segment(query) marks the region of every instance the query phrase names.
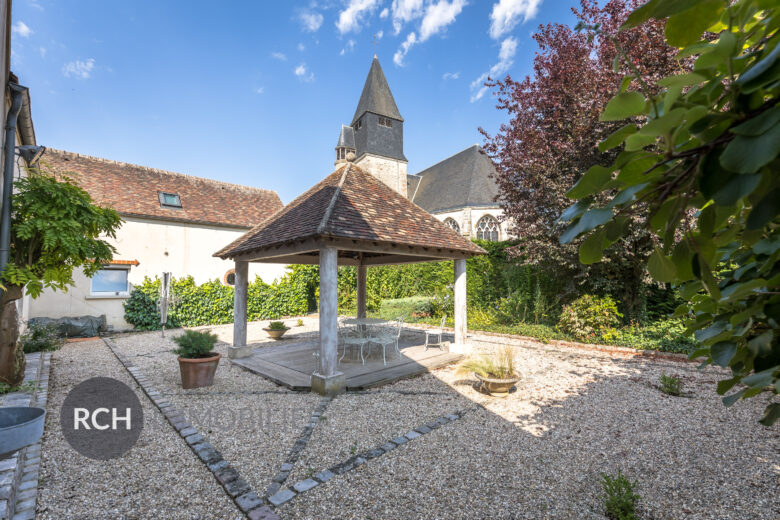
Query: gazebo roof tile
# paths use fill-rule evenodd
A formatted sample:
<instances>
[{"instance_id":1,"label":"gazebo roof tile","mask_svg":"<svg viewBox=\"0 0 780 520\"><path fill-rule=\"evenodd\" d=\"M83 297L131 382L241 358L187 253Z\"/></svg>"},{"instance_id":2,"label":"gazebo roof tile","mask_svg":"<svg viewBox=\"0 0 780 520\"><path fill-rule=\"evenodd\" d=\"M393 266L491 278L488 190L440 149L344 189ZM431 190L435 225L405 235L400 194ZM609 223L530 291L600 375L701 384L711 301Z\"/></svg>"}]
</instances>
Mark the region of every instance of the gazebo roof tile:
<instances>
[{"instance_id":1,"label":"gazebo roof tile","mask_svg":"<svg viewBox=\"0 0 780 520\"><path fill-rule=\"evenodd\" d=\"M484 254L484 250L466 238L458 234L433 216L372 176L353 164L345 164L279 211L215 254L218 258L229 258L296 241L315 238L342 238L385 243L444 249L470 255Z\"/></svg>"}]
</instances>

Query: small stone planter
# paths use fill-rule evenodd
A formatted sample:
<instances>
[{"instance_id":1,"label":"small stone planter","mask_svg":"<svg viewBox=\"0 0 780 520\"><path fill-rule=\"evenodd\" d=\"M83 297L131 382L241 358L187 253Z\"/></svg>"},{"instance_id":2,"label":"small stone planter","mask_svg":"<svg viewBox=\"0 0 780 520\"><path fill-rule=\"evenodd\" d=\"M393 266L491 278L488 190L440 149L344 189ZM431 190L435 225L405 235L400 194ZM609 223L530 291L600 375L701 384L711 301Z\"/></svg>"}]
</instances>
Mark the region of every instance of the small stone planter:
<instances>
[{"instance_id":1,"label":"small stone planter","mask_svg":"<svg viewBox=\"0 0 780 520\"><path fill-rule=\"evenodd\" d=\"M28 445L33 444L41 438L44 427L45 409L36 407L5 407L0 409L0 459Z\"/></svg>"},{"instance_id":2,"label":"small stone planter","mask_svg":"<svg viewBox=\"0 0 780 520\"><path fill-rule=\"evenodd\" d=\"M273 329L266 327L262 329L268 334L270 338L277 340L281 338L290 328L289 327L282 329Z\"/></svg>"},{"instance_id":3,"label":"small stone planter","mask_svg":"<svg viewBox=\"0 0 780 520\"><path fill-rule=\"evenodd\" d=\"M212 352L210 357L196 358L184 358L179 356L178 359L183 389L189 389L210 386L213 384L214 375L222 354Z\"/></svg>"},{"instance_id":4,"label":"small stone planter","mask_svg":"<svg viewBox=\"0 0 780 520\"><path fill-rule=\"evenodd\" d=\"M514 385L519 381L520 377L516 376L504 379L484 377L475 373L474 375L481 383L481 388L492 396L497 397L506 397Z\"/></svg>"}]
</instances>

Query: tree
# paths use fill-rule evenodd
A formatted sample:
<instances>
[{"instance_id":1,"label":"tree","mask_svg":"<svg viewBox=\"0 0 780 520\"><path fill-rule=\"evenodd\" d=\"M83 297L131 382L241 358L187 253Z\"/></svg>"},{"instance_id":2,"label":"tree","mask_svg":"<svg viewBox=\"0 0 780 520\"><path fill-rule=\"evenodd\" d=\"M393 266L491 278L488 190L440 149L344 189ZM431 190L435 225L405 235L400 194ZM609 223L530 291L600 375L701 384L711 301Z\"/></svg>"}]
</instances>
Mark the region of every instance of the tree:
<instances>
[{"instance_id":1,"label":"tree","mask_svg":"<svg viewBox=\"0 0 780 520\"><path fill-rule=\"evenodd\" d=\"M615 122L599 120L599 115L617 88L628 69L624 64L613 70L617 49L611 38L590 38L561 23L540 26L534 37L540 48L534 59L534 75L519 82L509 78L487 84L497 88L498 108L507 111L510 119L494 137L481 130L486 138L485 149L496 163L498 172L496 180L500 189L499 201L522 244L514 251L557 278L572 281L568 291L573 295L578 289L615 294L623 302L624 312L629 319L641 319L644 303L642 292L645 278L644 262L652 251L653 237L640 226L634 224L619 246L609 251L604 262L598 266L582 267L576 245L560 244L558 239L563 229L557 218L570 203L565 194L586 169L594 164L609 165L616 156L615 152L600 150L594 145L620 126ZM637 1L613 0L601 7L594 0L583 0L577 15L618 40L646 81L654 81L686 66L674 58L676 50L665 45L662 24L652 21L624 33L618 30Z\"/></svg>"},{"instance_id":2,"label":"tree","mask_svg":"<svg viewBox=\"0 0 780 520\"><path fill-rule=\"evenodd\" d=\"M73 270L80 269L90 278L106 263L110 262L115 252L114 247L100 237L113 237L123 221L115 210L94 205L89 194L66 177L56 178L52 174L29 170L27 176L15 181L16 193L12 196L11 249L10 260L2 273L3 292L0 301L0 382L16 385L22 380L24 373L24 354L18 339L19 334L16 301L26 292L36 299L46 288L65 291L73 284Z\"/></svg>"},{"instance_id":3,"label":"tree","mask_svg":"<svg viewBox=\"0 0 780 520\"><path fill-rule=\"evenodd\" d=\"M606 167L597 164L590 168L567 194L578 201L563 213L560 219L569 225L560 238L565 244L584 234L587 238L579 244L580 258L598 262L603 250L626 233L628 221L639 219L646 229L663 237L646 264L655 280L676 284L687 301L675 313L688 319L688 329L702 345L691 357L703 356L706 362L730 369L731 377L717 383L719 395L737 389L722 400L727 407L742 399L768 393L768 405L761 423L771 426L780 416L780 270L777 261L780 256L780 108L777 97L780 86L780 6L773 0L744 0L738 3L722 0L651 0L630 14L619 35L651 19L665 22L665 41L678 48L677 58L695 60L693 71L649 82L633 65L629 55L621 52L621 61L631 70L600 116L603 121L623 121L623 126L599 144L600 149L620 149L615 161ZM622 46L620 39L602 33L599 26L589 25L585 28Z\"/></svg>"}]
</instances>

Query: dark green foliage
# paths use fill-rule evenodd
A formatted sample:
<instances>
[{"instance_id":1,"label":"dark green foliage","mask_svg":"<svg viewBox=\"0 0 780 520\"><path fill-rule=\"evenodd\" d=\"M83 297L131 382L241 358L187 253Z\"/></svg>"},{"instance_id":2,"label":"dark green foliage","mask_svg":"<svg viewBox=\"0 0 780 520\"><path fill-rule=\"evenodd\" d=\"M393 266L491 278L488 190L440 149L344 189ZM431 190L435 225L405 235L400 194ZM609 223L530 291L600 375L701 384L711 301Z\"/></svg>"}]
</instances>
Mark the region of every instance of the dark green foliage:
<instances>
[{"instance_id":1,"label":"dark green foliage","mask_svg":"<svg viewBox=\"0 0 780 520\"><path fill-rule=\"evenodd\" d=\"M208 357L213 350L214 345L218 339L216 335L206 331L185 330L183 334L172 339L179 347L174 352L181 357L191 359Z\"/></svg>"},{"instance_id":2,"label":"dark green foliage","mask_svg":"<svg viewBox=\"0 0 780 520\"><path fill-rule=\"evenodd\" d=\"M268 326L268 329L273 330L288 330L288 328L283 321L271 321Z\"/></svg>"},{"instance_id":3,"label":"dark green foliage","mask_svg":"<svg viewBox=\"0 0 780 520\"><path fill-rule=\"evenodd\" d=\"M676 376L669 376L663 373L660 379L661 386L661 390L666 394L674 396L680 396L682 388L682 382L680 378Z\"/></svg>"},{"instance_id":4,"label":"dark green foliage","mask_svg":"<svg viewBox=\"0 0 780 520\"><path fill-rule=\"evenodd\" d=\"M19 385L11 385L7 383L0 382L0 395L17 392L32 392L35 388L35 384L29 381Z\"/></svg>"},{"instance_id":5,"label":"dark green foliage","mask_svg":"<svg viewBox=\"0 0 780 520\"><path fill-rule=\"evenodd\" d=\"M563 332L571 335L580 340L595 341L601 340L611 343L617 336L617 327L620 323L622 316L618 311L616 302L609 296L601 298L590 295L584 295L562 309L557 328Z\"/></svg>"},{"instance_id":6,"label":"dark green foliage","mask_svg":"<svg viewBox=\"0 0 780 520\"><path fill-rule=\"evenodd\" d=\"M160 319L160 315L157 308L154 290L155 284L147 279L143 286L135 286L128 299L124 304L125 313L124 317L127 322L133 325L135 329L142 330L156 330L161 328ZM169 311L167 326L171 328L176 326ZM159 286L159 282L155 285Z\"/></svg>"},{"instance_id":7,"label":"dark green foliage","mask_svg":"<svg viewBox=\"0 0 780 520\"><path fill-rule=\"evenodd\" d=\"M602 473L602 486L605 494L603 498L605 510L605 515L609 518L615 520L636 520L636 503L641 497L634 492L637 482L630 482L619 469L617 476L612 476Z\"/></svg>"},{"instance_id":8,"label":"dark green foliage","mask_svg":"<svg viewBox=\"0 0 780 520\"><path fill-rule=\"evenodd\" d=\"M57 327L53 325L45 325L32 322L28 327L24 334L21 335L20 339L24 353L30 353L46 351L53 351L59 349L62 345L63 341L58 334Z\"/></svg>"}]
</instances>

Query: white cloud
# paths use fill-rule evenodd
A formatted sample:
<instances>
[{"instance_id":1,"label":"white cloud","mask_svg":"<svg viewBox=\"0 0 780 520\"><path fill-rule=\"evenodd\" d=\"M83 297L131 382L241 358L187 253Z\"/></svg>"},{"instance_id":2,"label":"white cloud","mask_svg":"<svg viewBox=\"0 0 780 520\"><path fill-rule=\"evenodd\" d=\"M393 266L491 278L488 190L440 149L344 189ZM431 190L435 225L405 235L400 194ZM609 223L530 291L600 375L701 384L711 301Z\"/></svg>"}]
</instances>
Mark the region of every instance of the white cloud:
<instances>
[{"instance_id":1,"label":"white cloud","mask_svg":"<svg viewBox=\"0 0 780 520\"><path fill-rule=\"evenodd\" d=\"M309 71L305 63L302 63L294 69L294 74L302 81L306 82L310 82L314 80L314 73Z\"/></svg>"},{"instance_id":2,"label":"white cloud","mask_svg":"<svg viewBox=\"0 0 780 520\"><path fill-rule=\"evenodd\" d=\"M440 0L436 2L428 4L424 11L424 15L420 24L419 35L412 31L394 55L394 61L398 66L402 66L406 55L413 45L424 42L431 37L445 30L447 26L453 23L458 15L466 4L466 0Z\"/></svg>"},{"instance_id":3,"label":"white cloud","mask_svg":"<svg viewBox=\"0 0 780 520\"><path fill-rule=\"evenodd\" d=\"M287 56L283 53L279 52L271 52L271 57L277 60L281 61L285 61L287 60Z\"/></svg>"},{"instance_id":4,"label":"white cloud","mask_svg":"<svg viewBox=\"0 0 780 520\"><path fill-rule=\"evenodd\" d=\"M69 62L64 65L62 70L64 75L67 77L74 77L82 79L88 79L94 69L95 61L92 57L85 61L77 60Z\"/></svg>"},{"instance_id":5,"label":"white cloud","mask_svg":"<svg viewBox=\"0 0 780 520\"><path fill-rule=\"evenodd\" d=\"M447 72L443 74L442 79L445 80L455 80L459 79L460 75L460 72L455 72L453 73Z\"/></svg>"},{"instance_id":6,"label":"white cloud","mask_svg":"<svg viewBox=\"0 0 780 520\"><path fill-rule=\"evenodd\" d=\"M310 11L306 10L301 12L299 16L299 19L302 25L303 29L309 32L316 32L321 26L323 22L324 18L322 14L314 11Z\"/></svg>"},{"instance_id":7,"label":"white cloud","mask_svg":"<svg viewBox=\"0 0 780 520\"><path fill-rule=\"evenodd\" d=\"M30 6L40 11L44 11L44 7L37 3L39 1L38 0L29 0L28 3Z\"/></svg>"},{"instance_id":8,"label":"white cloud","mask_svg":"<svg viewBox=\"0 0 780 520\"><path fill-rule=\"evenodd\" d=\"M45 57L47 53L47 49L45 47L41 46L40 48L39 46L39 53L42 58L46 58Z\"/></svg>"},{"instance_id":9,"label":"white cloud","mask_svg":"<svg viewBox=\"0 0 780 520\"><path fill-rule=\"evenodd\" d=\"M12 27L12 33L18 35L23 38L28 38L32 35L34 31L27 26L23 21L17 21Z\"/></svg>"},{"instance_id":10,"label":"white cloud","mask_svg":"<svg viewBox=\"0 0 780 520\"><path fill-rule=\"evenodd\" d=\"M401 30L404 24L420 17L423 15L423 0L393 0L392 7L393 16L392 16L394 31L397 35Z\"/></svg>"},{"instance_id":11,"label":"white cloud","mask_svg":"<svg viewBox=\"0 0 780 520\"><path fill-rule=\"evenodd\" d=\"M381 18L379 19L384 19L388 17L389 15L389 10L388 8L384 8L380 13L379 17Z\"/></svg>"},{"instance_id":12,"label":"white cloud","mask_svg":"<svg viewBox=\"0 0 780 520\"><path fill-rule=\"evenodd\" d=\"M298 43L297 47L298 51L303 52L305 49L305 45L301 42L302 43Z\"/></svg>"},{"instance_id":13,"label":"white cloud","mask_svg":"<svg viewBox=\"0 0 780 520\"><path fill-rule=\"evenodd\" d=\"M353 51L356 45L356 41L352 39L349 39L345 47L341 49L340 54L342 56Z\"/></svg>"},{"instance_id":14,"label":"white cloud","mask_svg":"<svg viewBox=\"0 0 780 520\"><path fill-rule=\"evenodd\" d=\"M499 0L499 2L493 5L493 9L490 16L491 24L489 33L492 38L497 40L512 30L516 25L522 21L523 23L533 18L537 13L542 0Z\"/></svg>"},{"instance_id":15,"label":"white cloud","mask_svg":"<svg viewBox=\"0 0 780 520\"><path fill-rule=\"evenodd\" d=\"M471 101L472 103L482 98L488 89L484 84L488 77L494 78L505 73L512 66L518 43L514 37L509 37L502 41L499 53L499 62L492 66L488 72L484 73L471 83L470 88L472 92Z\"/></svg>"},{"instance_id":16,"label":"white cloud","mask_svg":"<svg viewBox=\"0 0 780 520\"><path fill-rule=\"evenodd\" d=\"M255 89L255 93L259 94L263 94L264 92L264 87L259 87Z\"/></svg>"},{"instance_id":17,"label":"white cloud","mask_svg":"<svg viewBox=\"0 0 780 520\"><path fill-rule=\"evenodd\" d=\"M376 10L382 0L348 0L346 7L339 13L339 17L336 26L341 34L345 34L353 31L358 33L361 29L366 17Z\"/></svg>"},{"instance_id":18,"label":"white cloud","mask_svg":"<svg viewBox=\"0 0 780 520\"><path fill-rule=\"evenodd\" d=\"M383 39L382 38L384 34L383 30L379 30L375 35L377 40Z\"/></svg>"},{"instance_id":19,"label":"white cloud","mask_svg":"<svg viewBox=\"0 0 780 520\"><path fill-rule=\"evenodd\" d=\"M400 48L395 52L393 59L394 63L398 66L403 66L403 61L410 48L417 42L416 32L412 32L407 35L407 39L402 43Z\"/></svg>"}]
</instances>

